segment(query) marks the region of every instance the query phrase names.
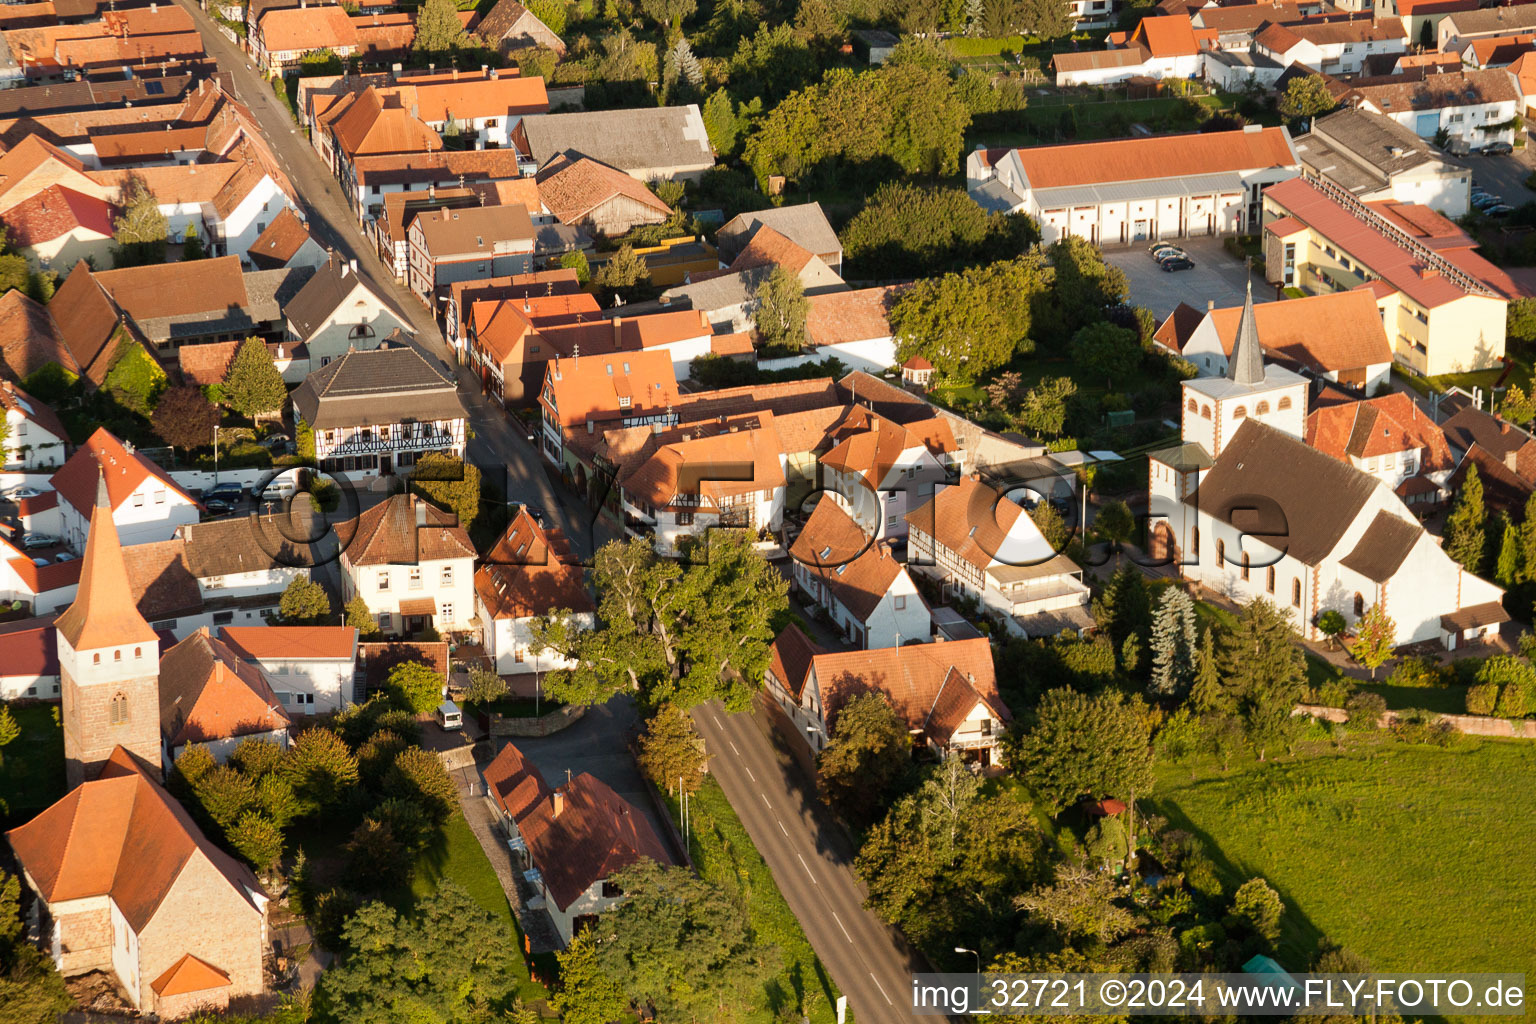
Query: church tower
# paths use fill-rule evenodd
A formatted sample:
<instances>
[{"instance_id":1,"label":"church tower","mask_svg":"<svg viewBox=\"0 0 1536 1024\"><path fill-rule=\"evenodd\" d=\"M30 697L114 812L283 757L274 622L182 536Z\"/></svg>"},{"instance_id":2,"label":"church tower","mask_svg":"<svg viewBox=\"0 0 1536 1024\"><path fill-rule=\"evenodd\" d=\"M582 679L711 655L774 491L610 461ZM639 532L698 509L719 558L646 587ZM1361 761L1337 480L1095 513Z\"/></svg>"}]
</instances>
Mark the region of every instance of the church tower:
<instances>
[{"instance_id":1,"label":"church tower","mask_svg":"<svg viewBox=\"0 0 1536 1024\"><path fill-rule=\"evenodd\" d=\"M158 771L161 765L158 637L139 613L129 585L122 550L107 496L105 477L100 477L75 600L56 620L68 787L73 788L91 777L119 744Z\"/></svg>"}]
</instances>

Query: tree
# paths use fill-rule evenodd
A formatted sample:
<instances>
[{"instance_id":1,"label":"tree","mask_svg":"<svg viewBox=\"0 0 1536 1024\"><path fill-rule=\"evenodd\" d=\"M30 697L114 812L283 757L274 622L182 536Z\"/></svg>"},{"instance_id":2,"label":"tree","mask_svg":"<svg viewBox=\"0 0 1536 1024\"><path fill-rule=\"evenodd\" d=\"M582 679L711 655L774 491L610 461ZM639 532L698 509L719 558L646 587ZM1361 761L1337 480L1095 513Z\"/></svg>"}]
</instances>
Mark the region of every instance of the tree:
<instances>
[{"instance_id":1,"label":"tree","mask_svg":"<svg viewBox=\"0 0 1536 1024\"><path fill-rule=\"evenodd\" d=\"M1056 811L1085 794L1093 798L1114 797L1129 800L1152 785L1152 759L1149 728L1139 703L1129 703L1122 694L1110 691L1091 697L1065 687L1046 692L1038 707L1036 724L1021 740L1018 759L1022 774L1038 796Z\"/></svg>"},{"instance_id":2,"label":"tree","mask_svg":"<svg viewBox=\"0 0 1536 1024\"><path fill-rule=\"evenodd\" d=\"M622 989L603 968L597 956L597 942L594 930L585 930L577 935L565 949L556 953L560 968L561 987L550 1000L552 1007L565 1024L606 1024L625 1016L629 1002Z\"/></svg>"},{"instance_id":3,"label":"tree","mask_svg":"<svg viewBox=\"0 0 1536 1024\"><path fill-rule=\"evenodd\" d=\"M1390 657L1395 647L1396 635L1396 625L1379 603L1370 606L1356 624L1356 638L1350 647L1350 654L1359 663L1371 670L1371 679L1375 679L1376 670Z\"/></svg>"},{"instance_id":4,"label":"tree","mask_svg":"<svg viewBox=\"0 0 1536 1024\"><path fill-rule=\"evenodd\" d=\"M53 1024L75 1003L49 957L26 940L24 925L20 912L21 883L19 877L0 871L0 1008L0 1019L9 1024Z\"/></svg>"},{"instance_id":5,"label":"tree","mask_svg":"<svg viewBox=\"0 0 1536 1024\"><path fill-rule=\"evenodd\" d=\"M420 456L410 474L411 491L439 508L454 513L460 526L467 530L471 528L479 514L481 499L481 474L478 466L446 453L433 452Z\"/></svg>"},{"instance_id":6,"label":"tree","mask_svg":"<svg viewBox=\"0 0 1536 1024\"><path fill-rule=\"evenodd\" d=\"M927 276L962 270L972 265L1017 257L1039 238L1035 224L1024 214L988 214L962 188L925 186L899 181L883 182L841 233L845 260L859 275L880 278L902 276Z\"/></svg>"},{"instance_id":7,"label":"tree","mask_svg":"<svg viewBox=\"0 0 1536 1024\"><path fill-rule=\"evenodd\" d=\"M1064 427L1067 411L1067 401L1078 392L1076 383L1070 377L1044 377L1024 394L1018 418L1025 428L1038 434L1053 438L1060 436Z\"/></svg>"},{"instance_id":8,"label":"tree","mask_svg":"<svg viewBox=\"0 0 1536 1024\"><path fill-rule=\"evenodd\" d=\"M0 765L4 764L3 748L19 737L21 730L9 707L4 705L0 705Z\"/></svg>"},{"instance_id":9,"label":"tree","mask_svg":"<svg viewBox=\"0 0 1536 1024\"><path fill-rule=\"evenodd\" d=\"M567 22L567 5L561 0L530 0L525 6L532 13L554 33L558 35L564 32Z\"/></svg>"},{"instance_id":10,"label":"tree","mask_svg":"<svg viewBox=\"0 0 1536 1024\"><path fill-rule=\"evenodd\" d=\"M242 813L234 827L228 830L228 838L235 851L259 872L266 872L281 859L284 845L283 835L279 826L268 816L257 810L248 810Z\"/></svg>"},{"instance_id":11,"label":"tree","mask_svg":"<svg viewBox=\"0 0 1536 1024\"><path fill-rule=\"evenodd\" d=\"M442 703L444 684L442 675L427 665L417 661L406 661L392 668L385 682L384 690L397 706L416 714L432 712Z\"/></svg>"},{"instance_id":12,"label":"tree","mask_svg":"<svg viewBox=\"0 0 1536 1024\"><path fill-rule=\"evenodd\" d=\"M344 624L358 630L361 637L366 638L380 635L380 629L364 598L360 594L354 596L344 607Z\"/></svg>"},{"instance_id":13,"label":"tree","mask_svg":"<svg viewBox=\"0 0 1536 1024\"><path fill-rule=\"evenodd\" d=\"M1194 602L1185 591L1177 587L1166 587L1158 602L1151 635L1152 671L1148 686L1151 692L1162 696L1182 697L1192 685L1196 676L1197 646L1197 628Z\"/></svg>"},{"instance_id":14,"label":"tree","mask_svg":"<svg viewBox=\"0 0 1536 1024\"><path fill-rule=\"evenodd\" d=\"M255 780L259 780L277 771L284 757L284 749L275 742L254 737L249 737L239 743L229 755L228 763L243 774Z\"/></svg>"},{"instance_id":15,"label":"tree","mask_svg":"<svg viewBox=\"0 0 1536 1024\"><path fill-rule=\"evenodd\" d=\"M470 40L462 22L458 18L455 0L426 0L418 10L417 24L412 49L416 54L440 54L469 47Z\"/></svg>"},{"instance_id":16,"label":"tree","mask_svg":"<svg viewBox=\"0 0 1536 1024\"><path fill-rule=\"evenodd\" d=\"M1447 518L1444 533L1444 550L1455 561L1474 574L1479 573L1485 556L1486 544L1486 512L1482 485L1476 464L1469 462L1467 472L1452 509Z\"/></svg>"},{"instance_id":17,"label":"tree","mask_svg":"<svg viewBox=\"0 0 1536 1024\"><path fill-rule=\"evenodd\" d=\"M1264 760L1267 746L1293 737L1292 710L1306 690L1305 659L1295 644L1295 635L1289 616L1264 598L1258 598L1244 608L1236 627L1222 639L1222 686L1230 703L1242 708L1250 736L1260 760Z\"/></svg>"},{"instance_id":18,"label":"tree","mask_svg":"<svg viewBox=\"0 0 1536 1024\"><path fill-rule=\"evenodd\" d=\"M654 1001L660 1019L713 1019L725 1007L739 1004L745 993L776 967L777 950L754 942L744 907L722 888L680 867L663 867L644 859L626 868L611 880L625 893L625 901L605 914L603 930L608 936L597 946L596 959L603 970L631 999Z\"/></svg>"},{"instance_id":19,"label":"tree","mask_svg":"<svg viewBox=\"0 0 1536 1024\"><path fill-rule=\"evenodd\" d=\"M640 6L644 13L662 29L679 29L683 21L693 14L697 6L696 0L641 0Z\"/></svg>"},{"instance_id":20,"label":"tree","mask_svg":"<svg viewBox=\"0 0 1536 1024\"><path fill-rule=\"evenodd\" d=\"M1115 647L1122 648L1129 636L1147 636L1152 624L1151 601L1145 576L1129 562L1124 562L1111 577L1093 608L1093 614L1101 632L1107 634Z\"/></svg>"},{"instance_id":21,"label":"tree","mask_svg":"<svg viewBox=\"0 0 1536 1024\"><path fill-rule=\"evenodd\" d=\"M155 359L136 341L129 337L124 329L119 327L114 334L116 353L102 386L122 407L145 417L150 416L167 382L166 374Z\"/></svg>"},{"instance_id":22,"label":"tree","mask_svg":"<svg viewBox=\"0 0 1536 1024\"><path fill-rule=\"evenodd\" d=\"M600 599L595 630L576 629L565 611L533 620L536 650L552 650L576 664L545 678L549 696L567 703L598 704L620 691L637 691L642 700L657 705L673 699L685 708L719 697L731 711L745 709L767 666L769 646L774 636L770 623L787 608L787 583L752 546L752 538L742 531L716 530L683 551L683 562L661 560L647 538L608 543L595 554L591 575Z\"/></svg>"},{"instance_id":23,"label":"tree","mask_svg":"<svg viewBox=\"0 0 1536 1024\"><path fill-rule=\"evenodd\" d=\"M1133 512L1124 501L1115 501L1107 504L1098 512L1094 524L1097 530L1118 551L1136 532L1137 522Z\"/></svg>"},{"instance_id":24,"label":"tree","mask_svg":"<svg viewBox=\"0 0 1536 1024\"><path fill-rule=\"evenodd\" d=\"M696 792L702 783L708 758L685 710L669 702L659 707L649 720L640 742L639 765L643 773L660 790L673 793L679 786L687 793Z\"/></svg>"},{"instance_id":25,"label":"tree","mask_svg":"<svg viewBox=\"0 0 1536 1024\"><path fill-rule=\"evenodd\" d=\"M113 266L121 267L163 263L168 239L168 224L165 216L161 211L158 197L152 192L142 176L133 174L123 182L118 203L121 212L113 218L113 237L116 245L113 255Z\"/></svg>"},{"instance_id":26,"label":"tree","mask_svg":"<svg viewBox=\"0 0 1536 1024\"><path fill-rule=\"evenodd\" d=\"M679 34L676 42L667 53L665 79L673 84L674 89L680 82L688 85L687 95L697 95L695 91L704 84L704 74L699 61L687 39Z\"/></svg>"},{"instance_id":27,"label":"tree","mask_svg":"<svg viewBox=\"0 0 1536 1024\"><path fill-rule=\"evenodd\" d=\"M350 952L325 972L317 990L316 1005L325 1018L357 1024L396 1024L401 1021L450 1023L486 1018L491 1007L508 998L517 988L520 964L516 950L506 940L506 927L456 885L447 881L418 903L413 917L405 918L384 903L373 902L360 907L343 928L341 947Z\"/></svg>"},{"instance_id":28,"label":"tree","mask_svg":"<svg viewBox=\"0 0 1536 1024\"><path fill-rule=\"evenodd\" d=\"M295 417L295 443L296 453L305 465L314 466L316 462L316 455L315 434L313 428L301 417ZM221 401L223 394L222 384L218 388Z\"/></svg>"},{"instance_id":29,"label":"tree","mask_svg":"<svg viewBox=\"0 0 1536 1024\"><path fill-rule=\"evenodd\" d=\"M1036 889L1015 898L1015 907L1052 926L1067 942L1087 938L1106 945L1120 939L1133 930L1136 924L1135 916L1117 902L1121 895L1119 884L1113 874L1065 864L1059 868L1053 885Z\"/></svg>"},{"instance_id":30,"label":"tree","mask_svg":"<svg viewBox=\"0 0 1536 1024\"><path fill-rule=\"evenodd\" d=\"M1085 326L1103 321L1106 310L1124 303L1129 291L1128 279L1121 268L1105 260L1101 249L1084 239L1076 236L1068 236L1049 246L1048 254L1054 273L1049 302L1057 315L1050 319L1050 340L1063 343Z\"/></svg>"},{"instance_id":31,"label":"tree","mask_svg":"<svg viewBox=\"0 0 1536 1024\"><path fill-rule=\"evenodd\" d=\"M384 782L384 791L389 796L409 801L420 807L427 819L435 825L441 825L458 805L457 791L442 762L437 755L419 746L410 746L398 752Z\"/></svg>"},{"instance_id":32,"label":"tree","mask_svg":"<svg viewBox=\"0 0 1536 1024\"><path fill-rule=\"evenodd\" d=\"M357 757L334 732L324 728L309 728L298 735L281 767L281 775L292 785L301 815L311 816L323 810L335 807L356 786L359 776Z\"/></svg>"},{"instance_id":33,"label":"tree","mask_svg":"<svg viewBox=\"0 0 1536 1024\"><path fill-rule=\"evenodd\" d=\"M318 625L330 617L332 612L330 599L323 586L305 576L299 575L293 578L283 592L279 606L279 616L285 625Z\"/></svg>"},{"instance_id":34,"label":"tree","mask_svg":"<svg viewBox=\"0 0 1536 1024\"><path fill-rule=\"evenodd\" d=\"M1272 943L1279 937L1281 918L1284 912L1284 906L1277 892L1262 878L1257 877L1249 880L1237 889L1233 901L1233 914L1245 923L1259 936Z\"/></svg>"},{"instance_id":35,"label":"tree","mask_svg":"<svg viewBox=\"0 0 1536 1024\"><path fill-rule=\"evenodd\" d=\"M1196 660L1196 673L1191 689L1190 703L1196 711L1206 713L1231 710L1231 699L1222 683L1220 661L1216 651L1213 628L1208 628L1203 631L1200 653Z\"/></svg>"},{"instance_id":36,"label":"tree","mask_svg":"<svg viewBox=\"0 0 1536 1024\"><path fill-rule=\"evenodd\" d=\"M243 814L255 808L257 802L255 782L230 765L220 765L202 775L192 789L196 804L219 829L227 834L233 829Z\"/></svg>"},{"instance_id":37,"label":"tree","mask_svg":"<svg viewBox=\"0 0 1536 1024\"><path fill-rule=\"evenodd\" d=\"M1499 688L1496 684L1486 683L1477 683L1467 688L1465 696L1465 706L1467 713L1471 715L1482 716L1493 715L1499 694Z\"/></svg>"},{"instance_id":38,"label":"tree","mask_svg":"<svg viewBox=\"0 0 1536 1024\"><path fill-rule=\"evenodd\" d=\"M845 703L837 713L830 742L817 759L818 782L829 803L847 820L860 828L869 826L883 816L903 779L911 769L912 743L908 725L897 714L882 692L858 694Z\"/></svg>"},{"instance_id":39,"label":"tree","mask_svg":"<svg viewBox=\"0 0 1536 1024\"><path fill-rule=\"evenodd\" d=\"M267 348L259 338L249 337L238 348L225 375L223 390L226 403L240 415L253 418L280 410L287 397L287 390Z\"/></svg>"},{"instance_id":40,"label":"tree","mask_svg":"<svg viewBox=\"0 0 1536 1024\"><path fill-rule=\"evenodd\" d=\"M1506 328L1507 337L1510 341L1527 342L1536 340L1536 298L1520 298L1510 302L1507 309Z\"/></svg>"},{"instance_id":41,"label":"tree","mask_svg":"<svg viewBox=\"0 0 1536 1024\"><path fill-rule=\"evenodd\" d=\"M465 692L466 702L483 705L492 703L504 697L509 691L508 685L505 679L494 671L478 667L470 669L468 685Z\"/></svg>"},{"instance_id":42,"label":"tree","mask_svg":"<svg viewBox=\"0 0 1536 1024\"><path fill-rule=\"evenodd\" d=\"M648 282L650 277L649 268L629 243L624 243L592 277L592 283L608 292L620 294L634 289L643 281Z\"/></svg>"},{"instance_id":43,"label":"tree","mask_svg":"<svg viewBox=\"0 0 1536 1024\"><path fill-rule=\"evenodd\" d=\"M204 396L200 388L184 385L169 388L162 393L151 418L151 423L157 435L169 444L185 452L193 448L211 444L213 440L213 430L219 421L219 412Z\"/></svg>"},{"instance_id":44,"label":"tree","mask_svg":"<svg viewBox=\"0 0 1536 1024\"><path fill-rule=\"evenodd\" d=\"M1105 380L1107 388L1112 388L1116 380L1125 383L1140 367L1142 351L1134 332L1107 322L1099 322L1082 327L1072 338L1072 349L1075 357L1086 370Z\"/></svg>"},{"instance_id":45,"label":"tree","mask_svg":"<svg viewBox=\"0 0 1536 1024\"><path fill-rule=\"evenodd\" d=\"M901 361L918 354L928 359L941 375L975 379L1010 360L1016 353L1032 352L1034 344L1030 334L1032 298L1045 290L1044 268L1036 254L918 282L898 299L889 314Z\"/></svg>"},{"instance_id":46,"label":"tree","mask_svg":"<svg viewBox=\"0 0 1536 1024\"><path fill-rule=\"evenodd\" d=\"M1005 411L1017 399L1022 383L1022 375L1016 371L1009 370L1001 373L983 389L992 405L997 409Z\"/></svg>"},{"instance_id":47,"label":"tree","mask_svg":"<svg viewBox=\"0 0 1536 1024\"><path fill-rule=\"evenodd\" d=\"M1510 383L1498 407L1498 414L1507 421L1518 425L1523 425L1536 418L1536 394L1527 394L1518 384Z\"/></svg>"},{"instance_id":48,"label":"tree","mask_svg":"<svg viewBox=\"0 0 1536 1024\"><path fill-rule=\"evenodd\" d=\"M1507 589L1516 585L1522 577L1520 532L1514 525L1506 512L1501 511L1498 517L1500 540L1494 578Z\"/></svg>"},{"instance_id":49,"label":"tree","mask_svg":"<svg viewBox=\"0 0 1536 1024\"><path fill-rule=\"evenodd\" d=\"M591 281L591 273L588 259L585 252L578 250L561 255L558 265L563 269L576 270L578 284L585 285Z\"/></svg>"},{"instance_id":50,"label":"tree","mask_svg":"<svg viewBox=\"0 0 1536 1024\"><path fill-rule=\"evenodd\" d=\"M1280 114L1290 120L1313 118L1331 111L1337 106L1321 75L1312 74L1293 78L1288 84L1279 104Z\"/></svg>"},{"instance_id":51,"label":"tree","mask_svg":"<svg viewBox=\"0 0 1536 1024\"><path fill-rule=\"evenodd\" d=\"M1071 539L1072 533L1061 513L1048 501L1041 500L1028 513L1052 551L1063 552Z\"/></svg>"},{"instance_id":52,"label":"tree","mask_svg":"<svg viewBox=\"0 0 1536 1024\"><path fill-rule=\"evenodd\" d=\"M1317 622L1318 628L1328 639L1332 646L1337 646L1339 639L1347 630L1348 624L1341 612L1333 609L1323 611L1318 617Z\"/></svg>"},{"instance_id":53,"label":"tree","mask_svg":"<svg viewBox=\"0 0 1536 1024\"><path fill-rule=\"evenodd\" d=\"M753 317L759 341L764 349L771 353L798 354L806 343L806 320L809 308L802 283L796 275L783 266L777 264L772 271L758 286L754 294L755 311Z\"/></svg>"},{"instance_id":54,"label":"tree","mask_svg":"<svg viewBox=\"0 0 1536 1024\"><path fill-rule=\"evenodd\" d=\"M206 246L196 228L195 224L189 223L183 237L183 249L182 262L206 259L209 255Z\"/></svg>"}]
</instances>

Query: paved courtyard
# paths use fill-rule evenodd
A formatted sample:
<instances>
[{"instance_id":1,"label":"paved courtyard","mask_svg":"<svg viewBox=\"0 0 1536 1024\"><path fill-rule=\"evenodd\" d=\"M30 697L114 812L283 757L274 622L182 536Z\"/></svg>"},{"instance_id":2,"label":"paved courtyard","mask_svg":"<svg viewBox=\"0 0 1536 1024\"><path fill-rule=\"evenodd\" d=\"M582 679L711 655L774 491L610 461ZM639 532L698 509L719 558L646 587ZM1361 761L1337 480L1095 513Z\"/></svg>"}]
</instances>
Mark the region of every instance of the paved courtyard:
<instances>
[{"instance_id":1,"label":"paved courtyard","mask_svg":"<svg viewBox=\"0 0 1536 1024\"><path fill-rule=\"evenodd\" d=\"M1219 238L1172 240L1187 252L1195 264L1192 269L1170 273L1164 271L1148 256L1147 243L1105 249L1105 260L1125 270L1129 283L1129 299L1131 303L1151 310L1160 323L1181 301L1202 310L1213 300L1217 307L1242 305L1248 276L1244 264L1224 249ZM1259 275L1253 274L1255 302L1273 299L1274 291Z\"/></svg>"}]
</instances>

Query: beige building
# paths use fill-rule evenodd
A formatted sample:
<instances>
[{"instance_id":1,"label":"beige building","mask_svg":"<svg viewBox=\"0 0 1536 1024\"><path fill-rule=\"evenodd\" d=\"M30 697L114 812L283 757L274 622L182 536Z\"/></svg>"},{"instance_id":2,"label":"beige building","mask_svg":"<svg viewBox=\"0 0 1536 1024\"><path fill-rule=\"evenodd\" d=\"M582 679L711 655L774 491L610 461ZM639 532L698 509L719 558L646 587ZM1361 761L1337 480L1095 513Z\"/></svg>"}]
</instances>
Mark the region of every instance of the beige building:
<instances>
[{"instance_id":1,"label":"beige building","mask_svg":"<svg viewBox=\"0 0 1536 1024\"><path fill-rule=\"evenodd\" d=\"M1488 368L1498 364L1505 351L1505 325L1508 300L1520 293L1506 274L1474 252L1474 241L1452 222L1424 206L1389 201L1363 202L1329 182L1296 179L1272 187L1264 193L1264 240L1267 276L1270 283L1318 294L1365 287L1375 296L1396 362L1423 376Z\"/></svg>"},{"instance_id":2,"label":"beige building","mask_svg":"<svg viewBox=\"0 0 1536 1024\"><path fill-rule=\"evenodd\" d=\"M467 629L475 614L474 563L477 551L454 515L444 512L413 495L397 495L352 519L335 526L343 542L341 557L344 601L361 595L384 634L414 634L430 626L442 632Z\"/></svg>"}]
</instances>

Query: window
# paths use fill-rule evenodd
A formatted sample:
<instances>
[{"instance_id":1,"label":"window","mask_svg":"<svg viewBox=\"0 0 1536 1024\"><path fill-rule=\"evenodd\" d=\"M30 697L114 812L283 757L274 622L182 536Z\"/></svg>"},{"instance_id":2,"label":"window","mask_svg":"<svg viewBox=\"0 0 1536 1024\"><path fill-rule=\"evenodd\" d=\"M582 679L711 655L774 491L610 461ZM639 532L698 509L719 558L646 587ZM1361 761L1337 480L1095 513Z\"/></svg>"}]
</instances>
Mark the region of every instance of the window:
<instances>
[{"instance_id":1,"label":"window","mask_svg":"<svg viewBox=\"0 0 1536 1024\"><path fill-rule=\"evenodd\" d=\"M514 645L514 661L521 664L524 660L524 648L521 646Z\"/></svg>"},{"instance_id":2,"label":"window","mask_svg":"<svg viewBox=\"0 0 1536 1024\"><path fill-rule=\"evenodd\" d=\"M989 737L993 735L993 724L992 719L988 718L981 721L981 732L983 736Z\"/></svg>"},{"instance_id":3,"label":"window","mask_svg":"<svg viewBox=\"0 0 1536 1024\"><path fill-rule=\"evenodd\" d=\"M143 507L144 503L144 495L141 493L135 493L133 496L133 507Z\"/></svg>"},{"instance_id":4,"label":"window","mask_svg":"<svg viewBox=\"0 0 1536 1024\"><path fill-rule=\"evenodd\" d=\"M388 570L380 570L377 575L377 589L381 592L386 592L390 590L390 578Z\"/></svg>"},{"instance_id":5,"label":"window","mask_svg":"<svg viewBox=\"0 0 1536 1024\"><path fill-rule=\"evenodd\" d=\"M1354 594L1353 602L1354 614L1357 618L1363 616L1365 611L1365 604L1363 595L1358 592Z\"/></svg>"},{"instance_id":6,"label":"window","mask_svg":"<svg viewBox=\"0 0 1536 1024\"><path fill-rule=\"evenodd\" d=\"M445 624L450 624L454 621L453 606L451 603L445 603L440 606L439 614L440 621Z\"/></svg>"},{"instance_id":7,"label":"window","mask_svg":"<svg viewBox=\"0 0 1536 1024\"><path fill-rule=\"evenodd\" d=\"M109 724L113 726L120 726L126 724L129 720L129 708L127 696L122 693L116 693L109 702Z\"/></svg>"},{"instance_id":8,"label":"window","mask_svg":"<svg viewBox=\"0 0 1536 1024\"><path fill-rule=\"evenodd\" d=\"M1389 453L1383 457L1383 468L1387 470L1391 470L1395 468L1396 459L1394 454Z\"/></svg>"},{"instance_id":9,"label":"window","mask_svg":"<svg viewBox=\"0 0 1536 1024\"><path fill-rule=\"evenodd\" d=\"M215 612L213 616L213 623L217 625L229 624L233 621L234 613L231 611L224 611L222 612Z\"/></svg>"},{"instance_id":10,"label":"window","mask_svg":"<svg viewBox=\"0 0 1536 1024\"><path fill-rule=\"evenodd\" d=\"M1242 405L1235 406L1233 413L1233 419L1240 419L1245 418L1247 414L1246 407Z\"/></svg>"},{"instance_id":11,"label":"window","mask_svg":"<svg viewBox=\"0 0 1536 1024\"><path fill-rule=\"evenodd\" d=\"M1203 418L1210 419L1211 417L1211 411L1209 405L1201 405L1200 414Z\"/></svg>"},{"instance_id":12,"label":"window","mask_svg":"<svg viewBox=\"0 0 1536 1024\"><path fill-rule=\"evenodd\" d=\"M1240 569L1240 576L1243 581L1248 581L1250 577L1250 557L1248 553L1244 552L1242 558Z\"/></svg>"},{"instance_id":13,"label":"window","mask_svg":"<svg viewBox=\"0 0 1536 1024\"><path fill-rule=\"evenodd\" d=\"M99 652L93 653L93 665L99 665L101 662L101 656Z\"/></svg>"},{"instance_id":14,"label":"window","mask_svg":"<svg viewBox=\"0 0 1536 1024\"><path fill-rule=\"evenodd\" d=\"M135 647L134 652L134 660L142 660L142 647Z\"/></svg>"},{"instance_id":15,"label":"window","mask_svg":"<svg viewBox=\"0 0 1536 1024\"><path fill-rule=\"evenodd\" d=\"M1191 533L1190 548L1198 562L1200 547L1200 537L1198 527L1192 527Z\"/></svg>"},{"instance_id":16,"label":"window","mask_svg":"<svg viewBox=\"0 0 1536 1024\"><path fill-rule=\"evenodd\" d=\"M122 661L122 656L123 652L119 649L114 649L113 654L113 658L114 662L118 662Z\"/></svg>"},{"instance_id":17,"label":"window","mask_svg":"<svg viewBox=\"0 0 1536 1024\"><path fill-rule=\"evenodd\" d=\"M602 897L611 899L618 898L623 895L621 887L612 882L606 880L602 882Z\"/></svg>"},{"instance_id":18,"label":"window","mask_svg":"<svg viewBox=\"0 0 1536 1024\"><path fill-rule=\"evenodd\" d=\"M453 567L451 565L442 567L441 574L441 585L447 587L452 587L454 580L454 574Z\"/></svg>"},{"instance_id":19,"label":"window","mask_svg":"<svg viewBox=\"0 0 1536 1024\"><path fill-rule=\"evenodd\" d=\"M1282 397L1278 400L1277 407L1278 410L1283 411L1290 409L1292 406L1292 401L1290 397Z\"/></svg>"},{"instance_id":20,"label":"window","mask_svg":"<svg viewBox=\"0 0 1536 1024\"><path fill-rule=\"evenodd\" d=\"M1216 557L1218 569L1226 564L1225 553L1225 545L1224 540L1218 538L1216 548Z\"/></svg>"},{"instance_id":21,"label":"window","mask_svg":"<svg viewBox=\"0 0 1536 1024\"><path fill-rule=\"evenodd\" d=\"M1292 580L1292 589L1291 602L1293 606L1300 607L1301 603L1301 581L1298 577Z\"/></svg>"},{"instance_id":22,"label":"window","mask_svg":"<svg viewBox=\"0 0 1536 1024\"><path fill-rule=\"evenodd\" d=\"M903 595L899 595L894 598L894 609L898 611L905 610L906 604L906 597Z\"/></svg>"},{"instance_id":23,"label":"window","mask_svg":"<svg viewBox=\"0 0 1536 1024\"><path fill-rule=\"evenodd\" d=\"M1268 401L1260 401L1257 405L1255 411L1255 415L1261 416L1266 415L1270 412L1270 407Z\"/></svg>"},{"instance_id":24,"label":"window","mask_svg":"<svg viewBox=\"0 0 1536 1024\"><path fill-rule=\"evenodd\" d=\"M1187 404L1187 408L1190 413L1198 413L1198 403L1192 398L1190 398Z\"/></svg>"},{"instance_id":25,"label":"window","mask_svg":"<svg viewBox=\"0 0 1536 1024\"><path fill-rule=\"evenodd\" d=\"M418 590L422 588L422 573L419 566L409 568L408 581L408 588L414 590Z\"/></svg>"},{"instance_id":26,"label":"window","mask_svg":"<svg viewBox=\"0 0 1536 1024\"><path fill-rule=\"evenodd\" d=\"M159 505L165 503L166 497L166 490L162 488L155 491L155 504Z\"/></svg>"},{"instance_id":27,"label":"window","mask_svg":"<svg viewBox=\"0 0 1536 1024\"><path fill-rule=\"evenodd\" d=\"M1276 580L1276 569L1271 565L1267 570L1267 579L1266 584L1267 588L1267 592L1272 594L1275 592Z\"/></svg>"},{"instance_id":28,"label":"window","mask_svg":"<svg viewBox=\"0 0 1536 1024\"><path fill-rule=\"evenodd\" d=\"M392 614L388 612L381 612L378 617L380 627L381 631L388 632L392 630Z\"/></svg>"}]
</instances>

